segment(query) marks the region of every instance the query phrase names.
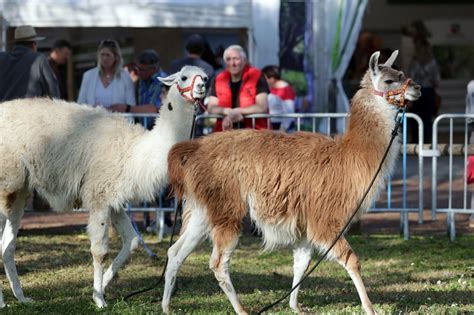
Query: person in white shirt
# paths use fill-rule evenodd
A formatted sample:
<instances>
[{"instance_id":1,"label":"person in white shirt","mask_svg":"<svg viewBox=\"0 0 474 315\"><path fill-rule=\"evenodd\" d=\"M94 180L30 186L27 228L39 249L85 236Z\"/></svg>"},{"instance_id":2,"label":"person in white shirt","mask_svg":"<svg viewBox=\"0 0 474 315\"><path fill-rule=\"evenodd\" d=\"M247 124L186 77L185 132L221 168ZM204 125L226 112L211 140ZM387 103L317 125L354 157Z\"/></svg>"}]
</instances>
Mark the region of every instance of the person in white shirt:
<instances>
[{"instance_id":1,"label":"person in white shirt","mask_svg":"<svg viewBox=\"0 0 474 315\"><path fill-rule=\"evenodd\" d=\"M281 71L279 66L275 65L267 65L262 69L262 73L264 74L270 89L268 96L269 114L290 114L295 113L295 104L296 94L292 86L287 82L281 79ZM284 118L271 118L272 126L273 130L289 131L294 123L294 119Z\"/></svg>"},{"instance_id":2,"label":"person in white shirt","mask_svg":"<svg viewBox=\"0 0 474 315\"><path fill-rule=\"evenodd\" d=\"M91 69L84 73L80 89L78 100L79 103L87 104L93 106L101 106L108 108L113 105L125 105L128 113L131 107L136 105L134 85L129 75L123 68L123 61L118 43L114 40L102 40L98 48L97 59L97 67Z\"/></svg>"}]
</instances>

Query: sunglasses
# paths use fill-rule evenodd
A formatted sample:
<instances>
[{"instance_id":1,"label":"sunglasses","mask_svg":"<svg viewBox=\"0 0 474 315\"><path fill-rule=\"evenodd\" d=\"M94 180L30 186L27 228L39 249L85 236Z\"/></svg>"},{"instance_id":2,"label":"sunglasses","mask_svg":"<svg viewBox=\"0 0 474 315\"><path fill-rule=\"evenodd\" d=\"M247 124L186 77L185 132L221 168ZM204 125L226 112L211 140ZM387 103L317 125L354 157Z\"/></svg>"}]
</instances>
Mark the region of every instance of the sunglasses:
<instances>
[{"instance_id":1,"label":"sunglasses","mask_svg":"<svg viewBox=\"0 0 474 315\"><path fill-rule=\"evenodd\" d=\"M140 72L144 72L152 70L156 70L157 69L157 65L153 65L139 64L137 67L138 71Z\"/></svg>"},{"instance_id":2,"label":"sunglasses","mask_svg":"<svg viewBox=\"0 0 474 315\"><path fill-rule=\"evenodd\" d=\"M101 41L99 46L102 47L104 47L117 48L118 46L117 42L115 40L107 39Z\"/></svg>"}]
</instances>

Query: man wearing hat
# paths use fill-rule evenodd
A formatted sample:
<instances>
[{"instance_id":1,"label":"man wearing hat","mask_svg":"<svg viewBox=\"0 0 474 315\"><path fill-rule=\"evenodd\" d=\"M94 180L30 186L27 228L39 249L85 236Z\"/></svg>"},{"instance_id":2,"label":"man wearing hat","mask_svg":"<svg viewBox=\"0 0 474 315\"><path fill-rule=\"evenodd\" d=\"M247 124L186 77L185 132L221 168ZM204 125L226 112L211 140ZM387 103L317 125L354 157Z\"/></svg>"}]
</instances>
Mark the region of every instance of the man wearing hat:
<instances>
[{"instance_id":1,"label":"man wearing hat","mask_svg":"<svg viewBox=\"0 0 474 315\"><path fill-rule=\"evenodd\" d=\"M0 101L10 100L19 98L48 96L55 98L59 98L60 94L57 80L49 64L46 56L37 52L37 41L45 39L44 37L37 36L35 29L29 25L16 27L14 34L14 40L15 44L12 50L8 53L4 52L0 53Z\"/></svg>"}]
</instances>

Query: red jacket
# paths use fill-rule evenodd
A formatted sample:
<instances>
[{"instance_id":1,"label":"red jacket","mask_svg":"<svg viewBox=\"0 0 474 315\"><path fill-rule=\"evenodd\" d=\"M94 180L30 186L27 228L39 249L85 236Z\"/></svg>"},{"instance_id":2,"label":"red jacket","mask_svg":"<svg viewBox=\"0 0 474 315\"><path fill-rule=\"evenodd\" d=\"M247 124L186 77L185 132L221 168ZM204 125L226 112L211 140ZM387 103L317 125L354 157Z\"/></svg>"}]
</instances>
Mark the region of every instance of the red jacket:
<instances>
[{"instance_id":1,"label":"red jacket","mask_svg":"<svg viewBox=\"0 0 474 315\"><path fill-rule=\"evenodd\" d=\"M248 65L244 67L242 75L242 82L239 94L239 103L242 108L256 104L257 85L261 75L261 71ZM215 82L216 95L218 99L218 103L220 107L228 108L232 108L232 95L230 87L231 74L227 69L217 75ZM267 129L267 119L255 119L255 129ZM244 119L244 128L253 128L252 119ZM222 131L222 121L218 120L214 129L214 131Z\"/></svg>"}]
</instances>

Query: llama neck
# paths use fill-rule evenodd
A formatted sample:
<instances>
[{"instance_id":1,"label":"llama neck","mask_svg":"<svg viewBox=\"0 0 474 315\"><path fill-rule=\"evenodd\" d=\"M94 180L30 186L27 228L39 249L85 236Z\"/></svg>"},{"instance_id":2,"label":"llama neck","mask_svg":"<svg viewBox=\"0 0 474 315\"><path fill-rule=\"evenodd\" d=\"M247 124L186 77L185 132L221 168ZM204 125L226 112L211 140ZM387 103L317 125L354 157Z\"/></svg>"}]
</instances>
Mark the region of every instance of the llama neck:
<instances>
[{"instance_id":1,"label":"llama neck","mask_svg":"<svg viewBox=\"0 0 474 315\"><path fill-rule=\"evenodd\" d=\"M193 121L194 110L194 106L187 101L183 99L174 86L170 90L167 97L160 110L160 115L157 119L154 128L150 132L146 132L137 142L132 153L133 157L131 162L126 171L127 183L131 192L139 192L135 195L128 198L132 199L150 200L157 194L158 190L166 185L167 179L167 155L172 146L178 142L189 139Z\"/></svg>"},{"instance_id":2,"label":"llama neck","mask_svg":"<svg viewBox=\"0 0 474 315\"><path fill-rule=\"evenodd\" d=\"M169 91L168 97L164 102L160 110L160 114L151 133L154 138L166 136L167 139L171 139L174 143L189 139L193 122L194 110L194 106L183 99L179 93L174 89Z\"/></svg>"},{"instance_id":3,"label":"llama neck","mask_svg":"<svg viewBox=\"0 0 474 315\"><path fill-rule=\"evenodd\" d=\"M345 142L349 141L364 146L362 147L377 145L377 146L389 143L393 129L395 125L395 120L397 111L396 107L388 103L381 97L373 95L368 89L362 89L357 92L352 101L351 114L348 123L347 131L344 136Z\"/></svg>"},{"instance_id":4,"label":"llama neck","mask_svg":"<svg viewBox=\"0 0 474 315\"><path fill-rule=\"evenodd\" d=\"M390 142L395 124L395 117L397 110L394 106L387 103L383 98L374 96L366 89L360 89L353 98L351 113L347 131L343 136L340 150L342 159L341 164L347 168L343 171L347 174L350 174L348 183L349 187L358 187L361 198L364 189L368 186L381 163L384 155ZM361 208L367 209L376 197L383 186L384 179L393 173L395 163L400 151L400 143L399 139L395 139L392 144L372 189L370 191Z\"/></svg>"},{"instance_id":5,"label":"llama neck","mask_svg":"<svg viewBox=\"0 0 474 315\"><path fill-rule=\"evenodd\" d=\"M353 160L359 160L359 165L365 165L366 169L360 170L370 172L373 174L378 166L390 142L395 124L395 116L397 112L397 108L389 104L381 97L376 96L366 89L362 89L357 92L352 101L352 108L347 131L343 137L343 145L344 157ZM399 152L400 144L397 138L393 142L384 165L383 173L390 173Z\"/></svg>"}]
</instances>

